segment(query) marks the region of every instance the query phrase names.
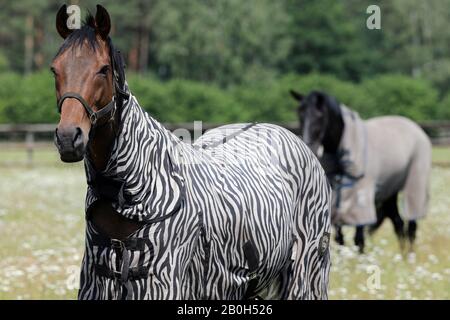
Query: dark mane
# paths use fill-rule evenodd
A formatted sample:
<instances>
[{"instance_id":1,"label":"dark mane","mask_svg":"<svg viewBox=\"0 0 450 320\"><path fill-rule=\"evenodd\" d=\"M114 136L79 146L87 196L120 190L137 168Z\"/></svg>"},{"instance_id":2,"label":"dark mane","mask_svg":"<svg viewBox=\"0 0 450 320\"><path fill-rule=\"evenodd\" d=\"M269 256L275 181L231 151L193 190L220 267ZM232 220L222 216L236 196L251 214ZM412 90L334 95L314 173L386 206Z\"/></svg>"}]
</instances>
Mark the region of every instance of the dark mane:
<instances>
[{"instance_id":1,"label":"dark mane","mask_svg":"<svg viewBox=\"0 0 450 320\"><path fill-rule=\"evenodd\" d=\"M309 100L315 98L317 103L325 106L328 112L326 112L328 119L325 133L322 142L324 149L326 153L334 154L337 152L338 148L344 129L344 125L340 103L336 98L323 92L319 91L312 91L306 98L306 104L308 104Z\"/></svg>"},{"instance_id":2,"label":"dark mane","mask_svg":"<svg viewBox=\"0 0 450 320\"><path fill-rule=\"evenodd\" d=\"M81 47L86 41L94 52L95 52L98 46L95 29L95 19L89 12L85 19L81 28L73 31L65 40L55 56L55 58L65 51L70 48Z\"/></svg>"},{"instance_id":3,"label":"dark mane","mask_svg":"<svg viewBox=\"0 0 450 320\"><path fill-rule=\"evenodd\" d=\"M323 101L325 105L329 108L334 115L341 116L341 112L340 103L336 98L323 92L319 91L313 91L308 95L307 99L308 99L313 96L315 96L318 100L319 101Z\"/></svg>"}]
</instances>

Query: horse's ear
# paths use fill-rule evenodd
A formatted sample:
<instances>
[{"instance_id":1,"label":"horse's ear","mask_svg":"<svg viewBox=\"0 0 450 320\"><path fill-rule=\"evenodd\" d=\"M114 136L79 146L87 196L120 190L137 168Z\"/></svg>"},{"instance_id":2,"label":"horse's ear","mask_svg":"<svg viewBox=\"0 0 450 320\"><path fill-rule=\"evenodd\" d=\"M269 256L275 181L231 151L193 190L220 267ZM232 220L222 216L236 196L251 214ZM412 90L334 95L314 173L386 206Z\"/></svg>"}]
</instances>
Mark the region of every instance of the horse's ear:
<instances>
[{"instance_id":1,"label":"horse's ear","mask_svg":"<svg viewBox=\"0 0 450 320\"><path fill-rule=\"evenodd\" d=\"M102 6L101 5L97 5L97 9L95 17L96 30L99 35L100 35L102 39L107 39L108 36L111 28L111 22L109 14L106 9Z\"/></svg>"},{"instance_id":2,"label":"horse's ear","mask_svg":"<svg viewBox=\"0 0 450 320\"><path fill-rule=\"evenodd\" d=\"M290 90L290 93L293 98L298 101L301 102L303 99L304 98L303 95L294 90Z\"/></svg>"},{"instance_id":3,"label":"horse's ear","mask_svg":"<svg viewBox=\"0 0 450 320\"><path fill-rule=\"evenodd\" d=\"M73 30L68 28L67 23L67 21L69 17L67 12L67 8L66 4L65 4L60 7L60 8L57 13L56 18L56 28L58 32L63 39L66 39L67 37Z\"/></svg>"}]
</instances>

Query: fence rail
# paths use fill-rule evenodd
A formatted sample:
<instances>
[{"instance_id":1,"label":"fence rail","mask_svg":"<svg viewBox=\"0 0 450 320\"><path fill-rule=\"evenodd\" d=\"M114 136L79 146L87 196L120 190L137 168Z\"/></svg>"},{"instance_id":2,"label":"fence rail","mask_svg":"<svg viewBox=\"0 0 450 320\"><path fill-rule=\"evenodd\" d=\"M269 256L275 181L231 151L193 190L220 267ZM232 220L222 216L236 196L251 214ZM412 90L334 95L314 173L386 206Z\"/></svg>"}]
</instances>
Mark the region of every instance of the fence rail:
<instances>
[{"instance_id":1,"label":"fence rail","mask_svg":"<svg viewBox=\"0 0 450 320\"><path fill-rule=\"evenodd\" d=\"M22 134L33 136L40 133L52 135L57 125L53 124L0 124L0 138L7 138L15 135ZM430 137L434 144L450 144L450 121L426 121L418 123ZM192 132L196 129L203 131L201 132L223 125L222 123L212 123L190 122L188 123L164 123L164 126L169 130L173 131L181 128ZM293 122L275 123L289 130L298 135L300 133L299 130L298 122L294 121Z\"/></svg>"},{"instance_id":2,"label":"fence rail","mask_svg":"<svg viewBox=\"0 0 450 320\"><path fill-rule=\"evenodd\" d=\"M36 146L36 135L40 135L40 139L50 140L56 127L56 124L0 124L0 141L20 140L25 142L29 162L32 163L34 150ZM433 145L450 145L450 121L426 121L418 123L430 137ZM213 123L192 122L190 123L165 123L164 125L168 130L173 131L177 129L182 129L187 130L191 133L199 134L211 129L222 125L223 124ZM299 129L298 122L294 121L295 122L277 123L281 126L298 135L300 134Z\"/></svg>"},{"instance_id":3,"label":"fence rail","mask_svg":"<svg viewBox=\"0 0 450 320\"><path fill-rule=\"evenodd\" d=\"M56 124L0 124L0 138L4 137L13 136L18 134L33 135L41 133L49 135L53 133L56 127ZM425 121L418 123L430 137L434 144L450 144L450 121ZM192 132L196 129L201 129L202 132L223 125L220 123L212 123L190 122L188 123L164 123L164 126L169 130L173 131L181 128ZM299 128L297 120L292 122L278 123L277 124L289 130L298 135L299 133Z\"/></svg>"}]
</instances>

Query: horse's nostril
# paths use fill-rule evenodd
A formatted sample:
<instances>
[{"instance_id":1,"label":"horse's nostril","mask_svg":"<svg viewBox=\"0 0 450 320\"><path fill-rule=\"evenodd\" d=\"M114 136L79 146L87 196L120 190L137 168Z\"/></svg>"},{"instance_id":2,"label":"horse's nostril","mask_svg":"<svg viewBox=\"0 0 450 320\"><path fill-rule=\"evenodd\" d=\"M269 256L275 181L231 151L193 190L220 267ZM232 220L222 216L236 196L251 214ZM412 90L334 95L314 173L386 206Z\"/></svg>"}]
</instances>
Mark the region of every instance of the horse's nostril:
<instances>
[{"instance_id":1,"label":"horse's nostril","mask_svg":"<svg viewBox=\"0 0 450 320\"><path fill-rule=\"evenodd\" d=\"M77 127L75 130L73 141L73 145L75 149L83 143L83 134L81 128Z\"/></svg>"},{"instance_id":2,"label":"horse's nostril","mask_svg":"<svg viewBox=\"0 0 450 320\"><path fill-rule=\"evenodd\" d=\"M60 145L61 143L60 139L58 135L58 130L56 127L55 132L55 141L57 145Z\"/></svg>"},{"instance_id":3,"label":"horse's nostril","mask_svg":"<svg viewBox=\"0 0 450 320\"><path fill-rule=\"evenodd\" d=\"M60 154L61 160L65 162L76 162L82 160L84 156L85 151L85 147L83 133L81 128L73 126L64 126L66 127L61 127L55 131L55 143Z\"/></svg>"}]
</instances>

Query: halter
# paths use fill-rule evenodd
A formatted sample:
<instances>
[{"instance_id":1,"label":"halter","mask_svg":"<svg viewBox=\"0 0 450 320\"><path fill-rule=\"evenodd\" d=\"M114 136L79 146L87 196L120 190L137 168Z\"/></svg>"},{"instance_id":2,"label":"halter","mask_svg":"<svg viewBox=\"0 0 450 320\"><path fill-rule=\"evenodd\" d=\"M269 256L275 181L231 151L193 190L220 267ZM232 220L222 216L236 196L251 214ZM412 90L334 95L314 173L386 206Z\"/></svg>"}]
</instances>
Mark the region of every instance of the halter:
<instances>
[{"instance_id":1,"label":"halter","mask_svg":"<svg viewBox=\"0 0 450 320\"><path fill-rule=\"evenodd\" d=\"M82 96L76 93L72 92L67 92L59 99L58 104L58 112L61 113L62 103L68 98L73 98L77 100L82 104L88 115L91 123L94 127L98 124L98 120L101 119L110 114L110 117L108 121L113 121L116 110L115 96L113 94L112 100L102 108L98 111L94 111L92 107L88 103Z\"/></svg>"}]
</instances>

